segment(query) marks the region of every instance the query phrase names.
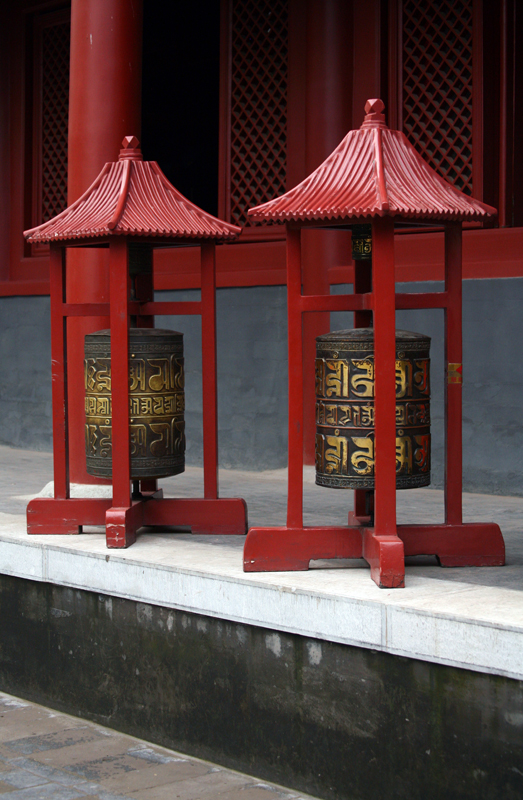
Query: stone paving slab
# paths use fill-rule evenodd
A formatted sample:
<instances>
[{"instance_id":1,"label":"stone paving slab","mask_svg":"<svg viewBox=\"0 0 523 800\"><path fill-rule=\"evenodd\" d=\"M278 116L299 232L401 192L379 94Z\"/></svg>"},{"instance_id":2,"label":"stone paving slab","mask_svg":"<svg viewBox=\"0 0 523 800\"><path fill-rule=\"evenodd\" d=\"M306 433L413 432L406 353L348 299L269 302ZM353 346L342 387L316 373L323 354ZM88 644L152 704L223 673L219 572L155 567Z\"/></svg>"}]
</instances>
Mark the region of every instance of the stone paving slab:
<instances>
[{"instance_id":1,"label":"stone paving slab","mask_svg":"<svg viewBox=\"0 0 523 800\"><path fill-rule=\"evenodd\" d=\"M178 753L9 695L0 692L0 728L3 744L0 754L0 795L8 800L116 800L199 800L214 798L221 800L314 800L308 796L273 784L263 783L250 776L220 767L214 764Z\"/></svg>"}]
</instances>

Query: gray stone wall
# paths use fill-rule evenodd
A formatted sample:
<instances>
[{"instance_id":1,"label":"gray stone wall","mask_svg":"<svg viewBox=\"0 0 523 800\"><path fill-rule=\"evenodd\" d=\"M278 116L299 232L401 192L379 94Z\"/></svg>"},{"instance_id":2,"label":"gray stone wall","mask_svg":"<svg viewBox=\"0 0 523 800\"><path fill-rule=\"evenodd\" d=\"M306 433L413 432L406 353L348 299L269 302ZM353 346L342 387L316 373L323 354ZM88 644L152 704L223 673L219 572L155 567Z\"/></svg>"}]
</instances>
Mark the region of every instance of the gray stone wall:
<instances>
[{"instance_id":1,"label":"gray stone wall","mask_svg":"<svg viewBox=\"0 0 523 800\"><path fill-rule=\"evenodd\" d=\"M463 484L466 491L478 491L496 494L523 495L523 360L521 355L523 294L523 279L500 279L496 280L467 280L463 285ZM397 325L432 335L433 412L433 426L435 445L435 485L441 485L443 448L443 310L405 311L397 313ZM407 284L402 287L405 291L437 291L442 285L435 284Z\"/></svg>"},{"instance_id":2,"label":"gray stone wall","mask_svg":"<svg viewBox=\"0 0 523 800\"><path fill-rule=\"evenodd\" d=\"M523 278L464 281L464 488L469 491L523 495L523 360L519 354L522 334ZM287 386L286 341L286 287L258 287L217 290L220 462L222 466L261 469L282 467L286 464ZM0 385L0 443L37 449L50 449L51 441L50 343L48 297L0 298L0 363L3 379ZM432 392L433 486L443 485L443 311L437 310L397 312L397 327L425 333L432 337ZM201 464L202 454L201 326L199 317L159 317L156 325L184 332L187 379L187 463ZM401 284L399 291L433 291L441 288L440 284ZM196 299L199 292L159 292L158 299ZM332 314L332 329L352 326L352 314ZM332 287L337 293L344 287Z\"/></svg>"},{"instance_id":3,"label":"gray stone wall","mask_svg":"<svg viewBox=\"0 0 523 800\"><path fill-rule=\"evenodd\" d=\"M219 289L217 293L217 331L218 399L220 464L224 467L260 470L285 466L287 462L287 353L286 288L279 286L268 287ZM156 326L183 331L186 374L186 411L187 463L202 464L201 322L198 316L157 317ZM199 300L199 291L158 293L158 300Z\"/></svg>"},{"instance_id":4,"label":"gray stone wall","mask_svg":"<svg viewBox=\"0 0 523 800\"><path fill-rule=\"evenodd\" d=\"M2 377L0 384L0 443L14 446L39 450L50 450L52 445L50 324L49 315L49 297L32 297L0 297L0 373Z\"/></svg>"}]
</instances>

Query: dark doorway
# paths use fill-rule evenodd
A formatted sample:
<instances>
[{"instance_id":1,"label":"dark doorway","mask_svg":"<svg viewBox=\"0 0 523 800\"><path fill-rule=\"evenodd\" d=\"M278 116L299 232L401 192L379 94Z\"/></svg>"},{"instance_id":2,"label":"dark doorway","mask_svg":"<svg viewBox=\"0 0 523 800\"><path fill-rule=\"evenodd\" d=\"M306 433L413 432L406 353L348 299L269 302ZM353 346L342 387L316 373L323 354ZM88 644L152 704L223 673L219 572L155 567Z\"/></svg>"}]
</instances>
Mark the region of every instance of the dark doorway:
<instances>
[{"instance_id":1,"label":"dark doorway","mask_svg":"<svg viewBox=\"0 0 523 800\"><path fill-rule=\"evenodd\" d=\"M218 181L219 75L220 0L145 0L144 8L142 124L142 142L144 158L157 161L171 182L190 200L212 214L217 214Z\"/></svg>"}]
</instances>

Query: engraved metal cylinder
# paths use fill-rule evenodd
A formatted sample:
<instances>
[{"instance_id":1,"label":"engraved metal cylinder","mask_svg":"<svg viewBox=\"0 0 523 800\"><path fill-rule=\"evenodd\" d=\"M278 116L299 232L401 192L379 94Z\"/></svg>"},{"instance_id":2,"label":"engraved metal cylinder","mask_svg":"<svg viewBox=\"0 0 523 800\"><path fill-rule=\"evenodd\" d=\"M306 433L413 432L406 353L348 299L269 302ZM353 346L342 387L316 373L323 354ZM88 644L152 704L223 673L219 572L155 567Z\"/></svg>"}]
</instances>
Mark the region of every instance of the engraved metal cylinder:
<instances>
[{"instance_id":1,"label":"engraved metal cylinder","mask_svg":"<svg viewBox=\"0 0 523 800\"><path fill-rule=\"evenodd\" d=\"M374 407L375 390L374 373L374 332L372 328L359 328L328 333L317 338L316 381L316 484L333 488L373 489L375 456ZM430 337L412 332L397 330L396 335L396 483L398 490L425 486L430 483Z\"/></svg>"},{"instance_id":2,"label":"engraved metal cylinder","mask_svg":"<svg viewBox=\"0 0 523 800\"><path fill-rule=\"evenodd\" d=\"M352 227L352 258L356 261L372 261L372 226L368 224L356 225Z\"/></svg>"},{"instance_id":3,"label":"engraved metal cylinder","mask_svg":"<svg viewBox=\"0 0 523 800\"><path fill-rule=\"evenodd\" d=\"M166 477L183 472L185 464L184 379L183 334L171 330L131 328L129 332L129 386L131 479ZM87 473L97 477L112 478L112 428L110 330L102 330L85 336L85 359L84 363L86 424L85 428Z\"/></svg>"}]
</instances>

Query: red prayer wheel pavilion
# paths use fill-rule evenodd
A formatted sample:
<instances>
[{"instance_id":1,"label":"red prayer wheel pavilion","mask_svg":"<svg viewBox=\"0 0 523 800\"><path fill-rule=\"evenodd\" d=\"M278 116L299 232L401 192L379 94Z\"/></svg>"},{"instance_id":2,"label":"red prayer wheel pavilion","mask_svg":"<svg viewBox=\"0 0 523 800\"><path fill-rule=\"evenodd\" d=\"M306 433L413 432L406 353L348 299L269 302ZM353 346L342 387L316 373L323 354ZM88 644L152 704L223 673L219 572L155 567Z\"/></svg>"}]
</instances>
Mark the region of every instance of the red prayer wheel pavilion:
<instances>
[{"instance_id":1,"label":"red prayer wheel pavilion","mask_svg":"<svg viewBox=\"0 0 523 800\"><path fill-rule=\"evenodd\" d=\"M241 229L218 219L191 203L172 186L155 162L144 162L137 137L129 136L124 139L118 162L106 164L90 187L78 200L47 222L24 233L28 241L50 244L54 483L54 498L35 498L28 506L28 533L77 534L84 525L105 525L107 546L121 548L134 543L137 529L144 525L171 525L190 526L193 533L244 534L246 529L246 508L243 499L218 499L217 454L216 306L215 244L236 239ZM155 479L142 480L140 498L132 499L130 486L129 401L129 331L132 316L138 328L152 328L155 314L200 314L202 318L203 429L204 449L204 497L200 499L164 499ZM69 478L69 417L67 407L67 318L110 316L112 397L112 500L101 498L71 498ZM199 246L201 253L201 302L155 302L153 298L152 248L188 246ZM110 298L108 303L72 303L66 301L66 249L75 247L109 248ZM138 245L141 256L133 265L132 283L130 272L130 256Z\"/></svg>"},{"instance_id":2,"label":"red prayer wheel pavilion","mask_svg":"<svg viewBox=\"0 0 523 800\"><path fill-rule=\"evenodd\" d=\"M288 498L286 527L278 528L254 528L249 531L244 550L245 571L305 570L312 559L363 558L370 564L372 578L381 587L404 587L405 569L404 558L408 555L436 555L443 566L500 565L504 563L504 541L497 523L464 523L462 516L462 223L482 220L494 216L497 210L462 193L436 173L416 151L402 132L387 128L382 100L372 99L365 105L366 115L361 128L350 132L326 160L302 182L287 193L249 211L252 220L287 224L287 249L289 392ZM346 527L303 526L303 451L304 447L303 364L303 315L319 311L354 311L356 327L374 326L375 430L376 437L374 519L367 517L364 490L355 490L355 504ZM445 411L445 523L401 526L396 524L395 309L417 309L444 308L446 380ZM302 294L301 231L308 228L341 229L363 224L372 224L372 268L362 260L355 265L354 294L334 295ZM420 225L443 226L445 234L445 286L442 292L401 294L395 292L394 227Z\"/></svg>"}]
</instances>

